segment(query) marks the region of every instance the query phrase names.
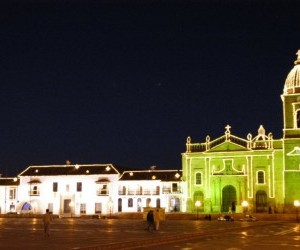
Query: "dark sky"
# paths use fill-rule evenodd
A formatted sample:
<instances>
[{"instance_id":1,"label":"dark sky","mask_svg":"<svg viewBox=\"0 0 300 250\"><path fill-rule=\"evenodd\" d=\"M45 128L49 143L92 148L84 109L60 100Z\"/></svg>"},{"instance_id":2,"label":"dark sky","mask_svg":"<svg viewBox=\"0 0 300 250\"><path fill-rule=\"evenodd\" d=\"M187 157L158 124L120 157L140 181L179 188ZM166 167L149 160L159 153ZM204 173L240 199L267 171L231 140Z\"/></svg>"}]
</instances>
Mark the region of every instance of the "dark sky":
<instances>
[{"instance_id":1,"label":"dark sky","mask_svg":"<svg viewBox=\"0 0 300 250\"><path fill-rule=\"evenodd\" d=\"M64 164L67 159L74 163L110 163L131 168L146 169L155 164L158 169L181 169L181 153L185 151L186 136L191 136L193 142L203 142L208 134L212 139L223 135L227 124L232 125L232 133L245 138L248 133L255 135L260 124L264 125L267 133L273 132L275 138L282 138L282 105L280 97L287 74L292 68L300 42L299 2L295 1L188 1L80 1L20 1L2 1L0 5L0 46L1 50L0 65L0 172L5 176L14 176L30 165Z\"/></svg>"}]
</instances>

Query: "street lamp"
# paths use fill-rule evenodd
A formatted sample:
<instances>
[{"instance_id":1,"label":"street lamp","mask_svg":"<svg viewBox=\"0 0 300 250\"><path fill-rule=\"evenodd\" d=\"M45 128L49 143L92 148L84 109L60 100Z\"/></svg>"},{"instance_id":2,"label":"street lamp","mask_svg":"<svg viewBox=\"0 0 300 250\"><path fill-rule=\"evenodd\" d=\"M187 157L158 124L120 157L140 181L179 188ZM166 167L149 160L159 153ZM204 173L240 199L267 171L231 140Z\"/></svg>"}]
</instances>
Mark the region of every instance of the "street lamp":
<instances>
[{"instance_id":1,"label":"street lamp","mask_svg":"<svg viewBox=\"0 0 300 250\"><path fill-rule=\"evenodd\" d=\"M246 216L247 208L248 210L248 205L249 205L247 201L243 201L242 204L244 216Z\"/></svg>"},{"instance_id":2,"label":"street lamp","mask_svg":"<svg viewBox=\"0 0 300 250\"><path fill-rule=\"evenodd\" d=\"M198 199L195 203L195 204L197 211L197 221L199 218L199 208L201 205L201 203Z\"/></svg>"},{"instance_id":3,"label":"street lamp","mask_svg":"<svg viewBox=\"0 0 300 250\"><path fill-rule=\"evenodd\" d=\"M300 205L300 204L299 200L294 200L294 205L296 209L296 220L297 222L299 218L298 217L298 208Z\"/></svg>"}]
</instances>

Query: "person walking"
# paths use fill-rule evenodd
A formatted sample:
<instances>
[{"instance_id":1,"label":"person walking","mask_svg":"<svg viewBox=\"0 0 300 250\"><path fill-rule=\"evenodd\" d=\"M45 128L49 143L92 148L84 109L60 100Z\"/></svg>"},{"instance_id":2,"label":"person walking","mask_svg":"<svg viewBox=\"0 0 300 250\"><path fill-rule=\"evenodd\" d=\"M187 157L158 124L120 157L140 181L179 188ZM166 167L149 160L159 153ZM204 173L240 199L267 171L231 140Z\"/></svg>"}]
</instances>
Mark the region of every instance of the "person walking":
<instances>
[{"instance_id":1,"label":"person walking","mask_svg":"<svg viewBox=\"0 0 300 250\"><path fill-rule=\"evenodd\" d=\"M50 214L49 209L46 209L46 213L43 215L44 231L44 235L48 237L50 236L50 224L53 218L51 212Z\"/></svg>"},{"instance_id":2,"label":"person walking","mask_svg":"<svg viewBox=\"0 0 300 250\"><path fill-rule=\"evenodd\" d=\"M151 231L151 226L153 230L155 230L154 217L153 211L151 209L147 214L147 226L146 230Z\"/></svg>"}]
</instances>

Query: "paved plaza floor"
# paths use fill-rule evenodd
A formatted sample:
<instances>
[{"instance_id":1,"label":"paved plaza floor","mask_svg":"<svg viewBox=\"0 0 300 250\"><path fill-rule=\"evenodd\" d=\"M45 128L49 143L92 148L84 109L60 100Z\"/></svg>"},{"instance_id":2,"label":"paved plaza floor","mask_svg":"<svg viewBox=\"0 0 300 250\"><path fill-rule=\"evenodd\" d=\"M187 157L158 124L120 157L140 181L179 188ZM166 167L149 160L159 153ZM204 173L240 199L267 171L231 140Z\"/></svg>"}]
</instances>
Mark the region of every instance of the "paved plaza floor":
<instances>
[{"instance_id":1,"label":"paved plaza floor","mask_svg":"<svg viewBox=\"0 0 300 250\"><path fill-rule=\"evenodd\" d=\"M230 222L186 220L169 220L161 222L160 230L150 232L145 230L146 222L141 220L115 219L83 219L71 218L55 219L51 225L50 237L45 237L43 233L43 227L41 219L33 218L0 218L0 249L72 249L92 250L101 249L132 249L136 248L153 249L151 246L165 243L196 239L210 234L221 235L229 231L241 231L241 229L251 227L263 227L264 225L275 223L270 221L264 222L260 221L254 222Z\"/></svg>"}]
</instances>

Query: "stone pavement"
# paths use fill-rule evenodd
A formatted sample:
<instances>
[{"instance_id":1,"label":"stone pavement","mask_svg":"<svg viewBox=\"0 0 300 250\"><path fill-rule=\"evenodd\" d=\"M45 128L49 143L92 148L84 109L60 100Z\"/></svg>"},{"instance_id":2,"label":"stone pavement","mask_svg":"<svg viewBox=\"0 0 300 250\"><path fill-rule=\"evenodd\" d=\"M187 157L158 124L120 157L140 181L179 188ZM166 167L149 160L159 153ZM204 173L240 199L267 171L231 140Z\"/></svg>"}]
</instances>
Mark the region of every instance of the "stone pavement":
<instances>
[{"instance_id":1,"label":"stone pavement","mask_svg":"<svg viewBox=\"0 0 300 250\"><path fill-rule=\"evenodd\" d=\"M123 219L83 219L73 218L55 219L51 226L51 233L49 238L43 235L43 227L41 219L33 218L0 218L0 249L55 249L59 250L68 249L94 250L117 249L133 249L138 247L155 245L172 241L202 237L210 233L218 231L221 233L225 230L240 230L241 227L256 226L261 226L267 223L275 223L273 222L264 222L260 221L254 222L226 222L198 220L168 220L161 222L160 230L150 232L145 230L146 222L141 220L131 219L133 220Z\"/></svg>"}]
</instances>

